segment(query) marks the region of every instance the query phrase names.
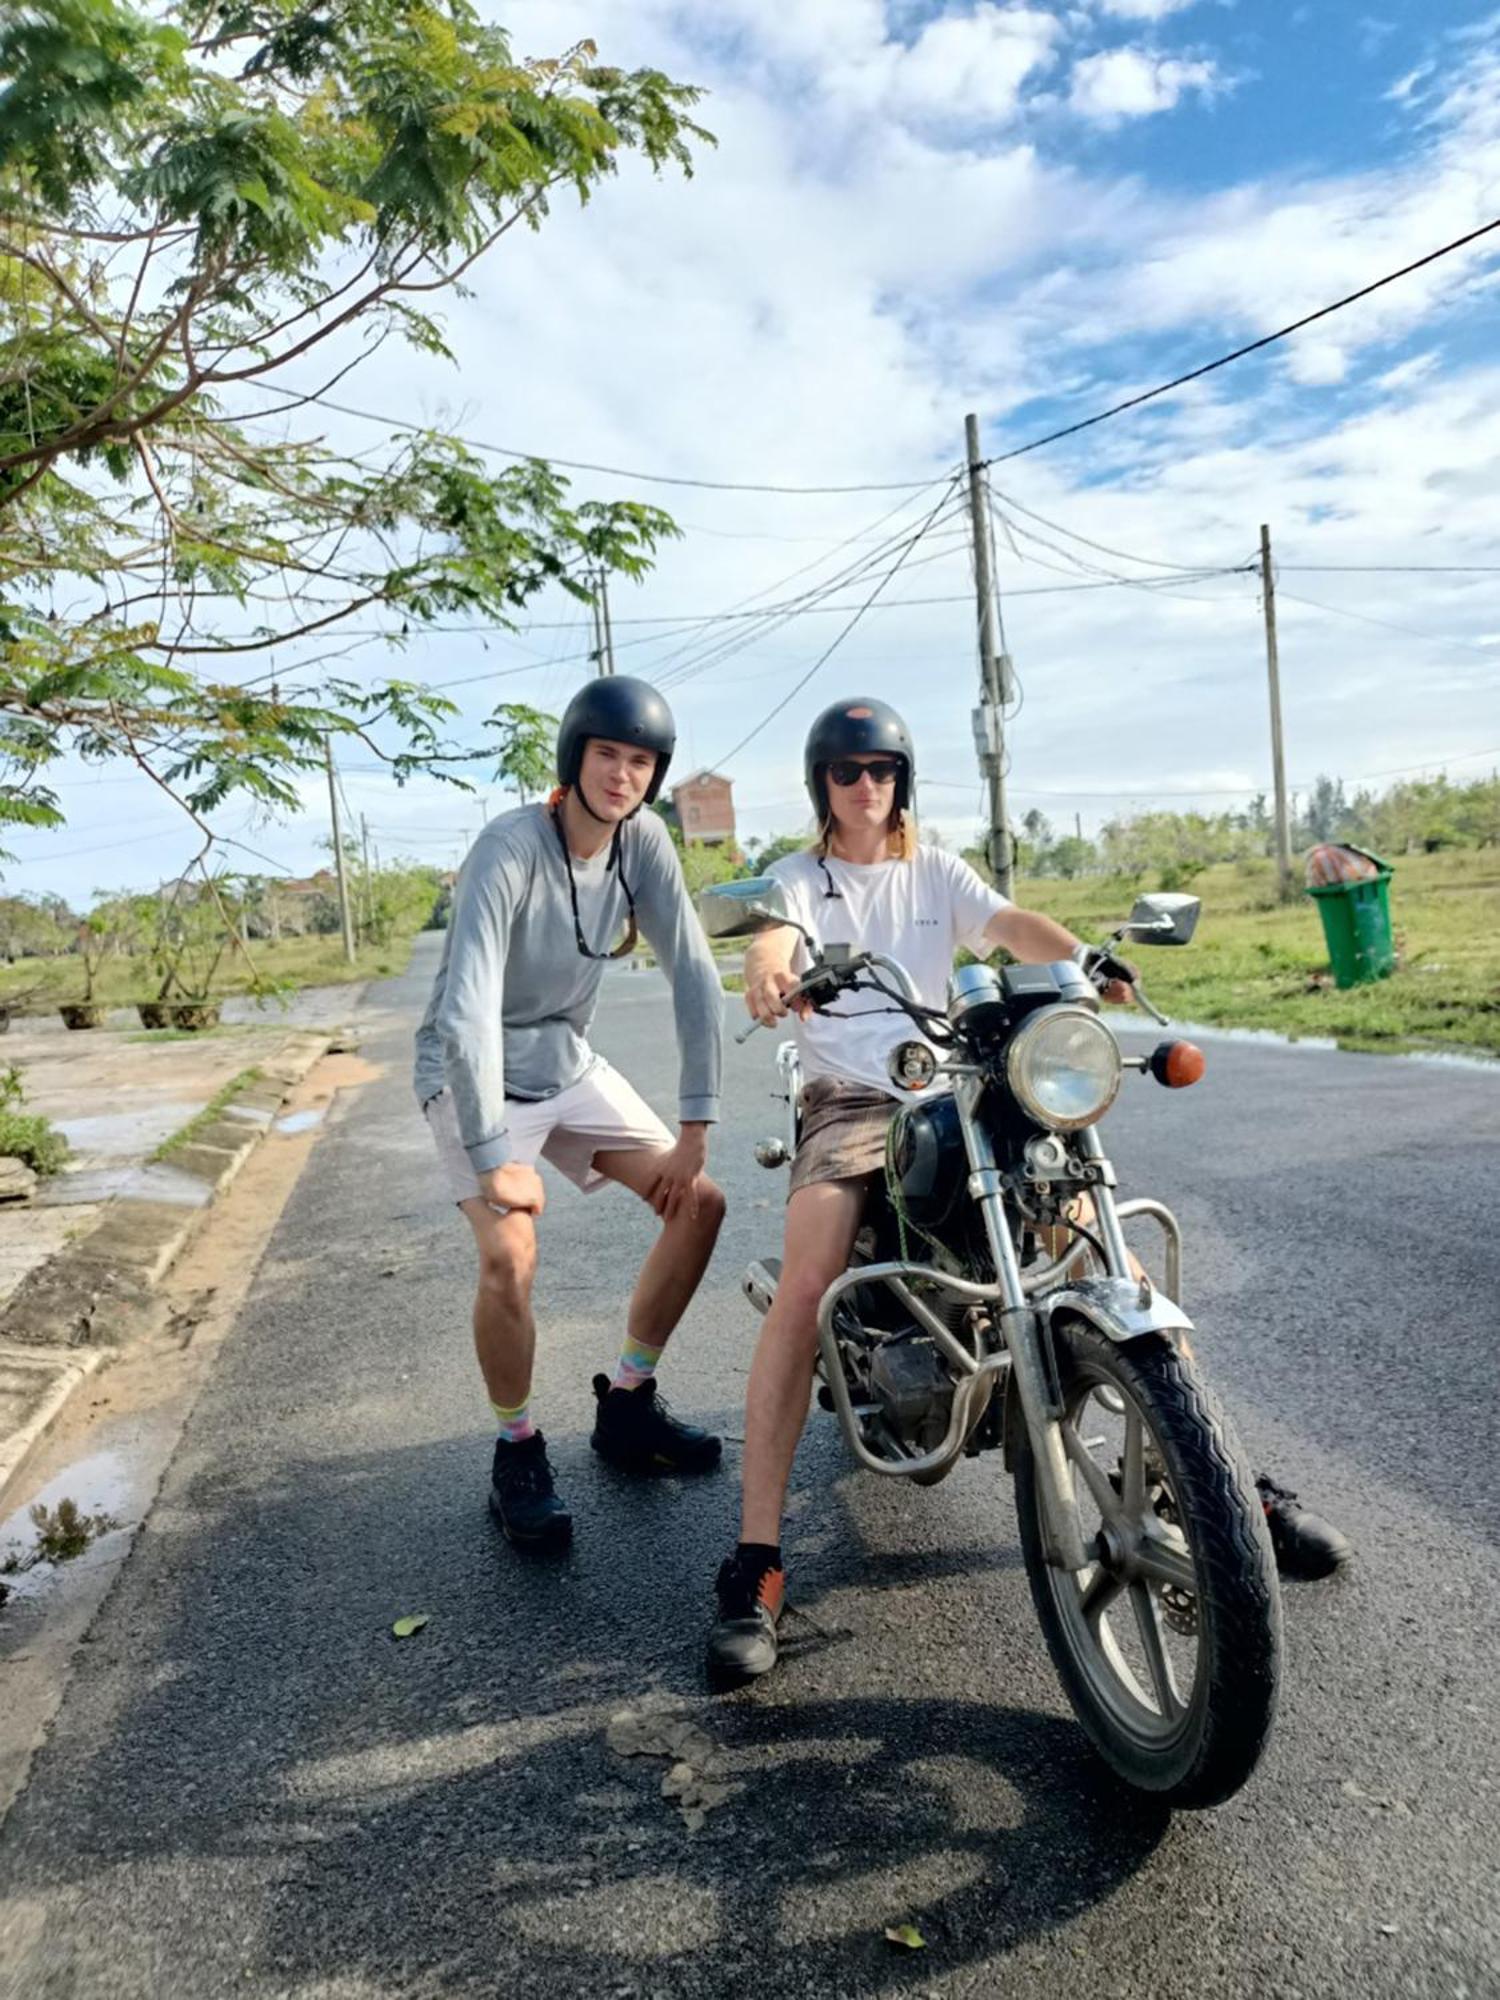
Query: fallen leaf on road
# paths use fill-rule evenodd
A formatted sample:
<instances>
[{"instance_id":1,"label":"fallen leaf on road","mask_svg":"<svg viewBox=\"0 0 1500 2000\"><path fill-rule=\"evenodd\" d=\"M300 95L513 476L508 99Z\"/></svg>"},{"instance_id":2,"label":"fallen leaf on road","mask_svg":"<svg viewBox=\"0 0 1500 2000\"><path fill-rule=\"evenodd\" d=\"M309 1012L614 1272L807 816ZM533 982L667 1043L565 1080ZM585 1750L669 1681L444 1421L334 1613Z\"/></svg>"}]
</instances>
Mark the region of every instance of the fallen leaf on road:
<instances>
[{"instance_id":1,"label":"fallen leaf on road","mask_svg":"<svg viewBox=\"0 0 1500 2000\"><path fill-rule=\"evenodd\" d=\"M917 1950L925 1948L927 1942L921 1933L914 1925L908 1923L885 1928L884 1936L887 1941L904 1949Z\"/></svg>"},{"instance_id":2,"label":"fallen leaf on road","mask_svg":"<svg viewBox=\"0 0 1500 2000\"><path fill-rule=\"evenodd\" d=\"M392 1633L395 1638L400 1639L410 1637L421 1631L430 1621L429 1614L418 1614L400 1617L393 1623Z\"/></svg>"}]
</instances>

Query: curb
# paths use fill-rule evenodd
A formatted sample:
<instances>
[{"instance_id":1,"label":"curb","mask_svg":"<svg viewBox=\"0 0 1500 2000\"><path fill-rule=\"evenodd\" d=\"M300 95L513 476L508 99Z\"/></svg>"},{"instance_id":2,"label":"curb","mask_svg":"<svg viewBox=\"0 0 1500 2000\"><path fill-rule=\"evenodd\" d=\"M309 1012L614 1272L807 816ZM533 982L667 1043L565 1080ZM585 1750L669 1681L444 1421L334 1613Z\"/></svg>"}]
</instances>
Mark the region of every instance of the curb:
<instances>
[{"instance_id":1,"label":"curb","mask_svg":"<svg viewBox=\"0 0 1500 2000\"><path fill-rule=\"evenodd\" d=\"M272 1127L282 1102L345 1031L333 1029L294 1033L261 1069L262 1075L163 1163L165 1199L120 1198L108 1203L93 1230L61 1250L25 1280L0 1314L0 1388L9 1402L30 1407L16 1428L0 1434L0 1500L38 1441L54 1423L75 1388L105 1363L111 1352L157 1329L165 1310L156 1290L213 1205Z\"/></svg>"},{"instance_id":2,"label":"curb","mask_svg":"<svg viewBox=\"0 0 1500 2000\"><path fill-rule=\"evenodd\" d=\"M0 1347L0 1379L9 1399L35 1399L23 1421L0 1440L0 1511L5 1493L35 1445L53 1425L76 1388L101 1368L106 1358L105 1350L93 1349L66 1359L31 1349Z\"/></svg>"}]
</instances>

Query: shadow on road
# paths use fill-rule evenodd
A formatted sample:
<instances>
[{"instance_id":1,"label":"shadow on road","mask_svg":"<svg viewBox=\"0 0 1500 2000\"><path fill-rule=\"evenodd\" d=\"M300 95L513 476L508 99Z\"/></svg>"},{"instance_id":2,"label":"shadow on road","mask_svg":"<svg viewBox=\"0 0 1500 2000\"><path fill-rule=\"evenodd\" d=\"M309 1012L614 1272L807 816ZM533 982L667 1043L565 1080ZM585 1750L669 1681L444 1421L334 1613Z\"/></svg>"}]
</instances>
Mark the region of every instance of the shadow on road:
<instances>
[{"instance_id":1,"label":"shadow on road","mask_svg":"<svg viewBox=\"0 0 1500 2000\"><path fill-rule=\"evenodd\" d=\"M106 1990L89 1912L104 1875L151 1929L143 1884L166 1876L257 1884L233 1952L244 1991L407 1993L437 1974L444 1993L646 1995L701 1991L875 1994L1020 1948L1113 1893L1154 1851L1168 1820L1110 1783L1071 1724L1021 1707L884 1692L896 1661L886 1657L870 1692L869 1654L803 1662L848 1636L823 1630L815 1602L775 1682L717 1705L698 1694L705 1591L696 1563L667 1567L663 1529L683 1503L664 1488L635 1488L627 1501L573 1439L560 1441L574 1504L597 1532L560 1568L521 1563L499 1547L474 1493L474 1438L378 1454L284 1459L272 1470L231 1448L201 1465L136 1557L158 1667L141 1680L119 1640L91 1668L109 1722L55 1745L72 1808L38 1817L25 1801L6 1832L5 1889L24 1898L66 1888L42 1949L48 1972L84 1965ZM611 1714L653 1692L682 1700L719 1744L731 1795L692 1833L661 1789L664 1761L616 1756L605 1740ZM868 1563L844 1533L820 1564L820 1582L900 1583L994 1566L1008 1552L987 1548ZM886 1924L916 1923L928 1948L907 1956L883 1940ZM420 1609L433 1621L418 1639L393 1641L391 1617Z\"/></svg>"}]
</instances>

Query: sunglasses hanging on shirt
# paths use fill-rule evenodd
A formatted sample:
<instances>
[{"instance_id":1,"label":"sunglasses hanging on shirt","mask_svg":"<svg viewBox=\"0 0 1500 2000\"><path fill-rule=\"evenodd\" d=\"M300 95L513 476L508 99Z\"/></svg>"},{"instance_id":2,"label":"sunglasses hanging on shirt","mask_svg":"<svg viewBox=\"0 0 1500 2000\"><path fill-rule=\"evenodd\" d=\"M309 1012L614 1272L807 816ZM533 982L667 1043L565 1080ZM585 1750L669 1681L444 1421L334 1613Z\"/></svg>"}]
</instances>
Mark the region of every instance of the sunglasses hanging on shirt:
<instances>
[{"instance_id":1,"label":"sunglasses hanging on shirt","mask_svg":"<svg viewBox=\"0 0 1500 2000\"><path fill-rule=\"evenodd\" d=\"M573 864L560 814L555 809L551 815L561 846L569 888L576 945L580 955L590 960L607 961L623 958L634 950L639 937L634 895L624 875L621 854L623 825L617 825L611 842L608 866L617 873L627 904L627 923L625 935L619 945L608 951L595 950L589 946L583 934Z\"/></svg>"}]
</instances>

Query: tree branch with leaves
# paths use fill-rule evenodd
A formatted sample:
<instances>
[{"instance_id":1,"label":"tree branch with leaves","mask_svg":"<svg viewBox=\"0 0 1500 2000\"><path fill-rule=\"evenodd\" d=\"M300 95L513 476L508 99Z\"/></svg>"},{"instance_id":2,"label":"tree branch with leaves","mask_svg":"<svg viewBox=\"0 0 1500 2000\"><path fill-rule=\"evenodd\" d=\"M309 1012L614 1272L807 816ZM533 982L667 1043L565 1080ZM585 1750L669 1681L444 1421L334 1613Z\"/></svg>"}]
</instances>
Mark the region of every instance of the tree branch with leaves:
<instances>
[{"instance_id":1,"label":"tree branch with leaves","mask_svg":"<svg viewBox=\"0 0 1500 2000\"><path fill-rule=\"evenodd\" d=\"M299 806L298 779L321 770L324 736L357 737L401 779L421 769L463 784L464 758L450 739L455 705L410 677L326 671L328 641L349 655L400 648L439 622L505 630L549 586L587 602L591 568L640 577L674 524L659 509L629 500L573 502L566 479L538 459L495 470L451 433L401 429L358 453L332 444L319 423L319 396L388 341L451 360L431 298L462 293L466 275L518 225L539 229L560 192L586 202L626 157L690 173L698 92L655 71L609 68L587 42L552 60L516 61L506 36L467 5L361 0L321 9L298 0L221 0L149 11L114 0L33 0L0 24L0 825L57 825L65 813L48 769L71 750L91 762L130 757L200 818L235 794L274 811ZM533 711L503 703L493 713L504 755L521 756Z\"/></svg>"}]
</instances>

